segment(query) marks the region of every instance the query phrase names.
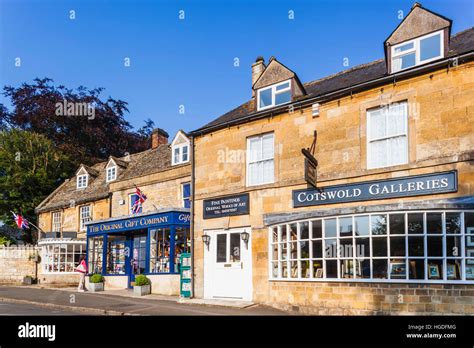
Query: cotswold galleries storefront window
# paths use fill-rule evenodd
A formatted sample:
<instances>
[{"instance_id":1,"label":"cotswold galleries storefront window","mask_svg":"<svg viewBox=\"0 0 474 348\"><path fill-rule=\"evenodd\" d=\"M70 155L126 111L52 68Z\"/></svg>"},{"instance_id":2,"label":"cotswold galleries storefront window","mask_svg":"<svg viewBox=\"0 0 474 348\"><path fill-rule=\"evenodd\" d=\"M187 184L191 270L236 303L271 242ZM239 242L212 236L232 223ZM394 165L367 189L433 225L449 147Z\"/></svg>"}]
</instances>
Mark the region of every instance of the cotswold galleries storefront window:
<instances>
[{"instance_id":1,"label":"cotswold galleries storefront window","mask_svg":"<svg viewBox=\"0 0 474 348\"><path fill-rule=\"evenodd\" d=\"M294 222L270 227L270 280L317 280L423 282L474 282L474 211L411 211L409 212L377 213L332 217Z\"/></svg>"}]
</instances>

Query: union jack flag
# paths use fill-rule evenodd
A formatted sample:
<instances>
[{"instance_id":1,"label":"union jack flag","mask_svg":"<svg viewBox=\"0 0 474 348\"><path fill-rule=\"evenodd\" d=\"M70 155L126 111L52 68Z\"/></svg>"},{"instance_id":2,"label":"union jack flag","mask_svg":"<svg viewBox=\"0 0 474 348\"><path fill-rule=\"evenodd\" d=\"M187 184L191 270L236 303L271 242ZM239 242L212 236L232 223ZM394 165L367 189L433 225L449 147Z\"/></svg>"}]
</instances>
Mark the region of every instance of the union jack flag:
<instances>
[{"instance_id":1,"label":"union jack flag","mask_svg":"<svg viewBox=\"0 0 474 348\"><path fill-rule=\"evenodd\" d=\"M137 214L141 212L142 208L142 204L146 201L147 197L138 187L136 187L136 191L135 193L137 197L132 207L132 214Z\"/></svg>"},{"instance_id":2,"label":"union jack flag","mask_svg":"<svg viewBox=\"0 0 474 348\"><path fill-rule=\"evenodd\" d=\"M18 215L13 212L12 212L15 221L19 229L25 229L29 228L28 221L19 214L20 215Z\"/></svg>"}]
</instances>

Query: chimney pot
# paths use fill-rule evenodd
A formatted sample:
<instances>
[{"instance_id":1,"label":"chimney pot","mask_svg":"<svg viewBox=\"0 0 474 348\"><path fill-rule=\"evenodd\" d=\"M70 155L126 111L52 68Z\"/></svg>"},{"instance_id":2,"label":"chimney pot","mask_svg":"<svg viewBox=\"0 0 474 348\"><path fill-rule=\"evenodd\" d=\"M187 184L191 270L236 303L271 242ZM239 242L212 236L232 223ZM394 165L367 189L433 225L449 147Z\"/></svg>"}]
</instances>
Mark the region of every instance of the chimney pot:
<instances>
[{"instance_id":1,"label":"chimney pot","mask_svg":"<svg viewBox=\"0 0 474 348\"><path fill-rule=\"evenodd\" d=\"M157 128L152 131L151 138L151 149L155 149L160 145L164 144L168 144L168 138L169 136L167 132L160 128Z\"/></svg>"}]
</instances>

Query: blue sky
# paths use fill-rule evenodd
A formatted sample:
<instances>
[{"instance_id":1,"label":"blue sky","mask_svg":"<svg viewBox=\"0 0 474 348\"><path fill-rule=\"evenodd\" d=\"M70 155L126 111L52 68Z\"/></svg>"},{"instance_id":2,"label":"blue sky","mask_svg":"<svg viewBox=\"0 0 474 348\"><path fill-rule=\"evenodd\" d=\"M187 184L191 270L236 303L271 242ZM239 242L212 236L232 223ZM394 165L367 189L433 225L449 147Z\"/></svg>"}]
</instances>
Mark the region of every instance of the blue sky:
<instances>
[{"instance_id":1,"label":"blue sky","mask_svg":"<svg viewBox=\"0 0 474 348\"><path fill-rule=\"evenodd\" d=\"M104 96L128 101L130 113L125 118L138 129L146 118L152 119L158 127L166 129L172 136L179 128L192 131L251 98L251 64L260 54L267 60L272 55L297 73L304 83L348 68L343 65L344 58L349 58L349 67L383 58L383 42L399 23L399 10L406 15L413 4L412 0L384 1L315 1L223 1L55 0L0 0L0 86L16 85L46 76L70 88L80 86L105 88ZM474 2L470 0L423 0L422 5L453 20L453 33L473 26ZM20 68L14 66L16 56L20 57L22 64ZM184 10L185 20L179 20L179 10ZM125 57L130 58L130 67L123 66ZM185 105L185 114L179 114L179 105ZM71 9L75 11L76 19L69 19ZM239 58L240 66L234 67L234 58ZM294 19L288 19L290 10L294 12ZM2 95L0 102L7 102Z\"/></svg>"}]
</instances>

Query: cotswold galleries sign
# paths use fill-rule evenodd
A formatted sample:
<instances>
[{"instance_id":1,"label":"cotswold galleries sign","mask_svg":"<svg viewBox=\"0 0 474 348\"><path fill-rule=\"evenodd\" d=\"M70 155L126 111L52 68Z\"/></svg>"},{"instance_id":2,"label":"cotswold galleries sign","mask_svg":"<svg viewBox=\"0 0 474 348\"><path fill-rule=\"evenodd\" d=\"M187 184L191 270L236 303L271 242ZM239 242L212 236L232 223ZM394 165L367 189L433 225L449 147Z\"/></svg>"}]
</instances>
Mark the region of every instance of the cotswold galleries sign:
<instances>
[{"instance_id":1,"label":"cotswold galleries sign","mask_svg":"<svg viewBox=\"0 0 474 348\"><path fill-rule=\"evenodd\" d=\"M353 184L323 187L320 191L313 189L294 190L292 194L294 207L314 206L318 205L383 199L391 198L435 194L453 192L457 192L457 172L454 171L440 173L405 177L378 181L364 182Z\"/></svg>"}]
</instances>

